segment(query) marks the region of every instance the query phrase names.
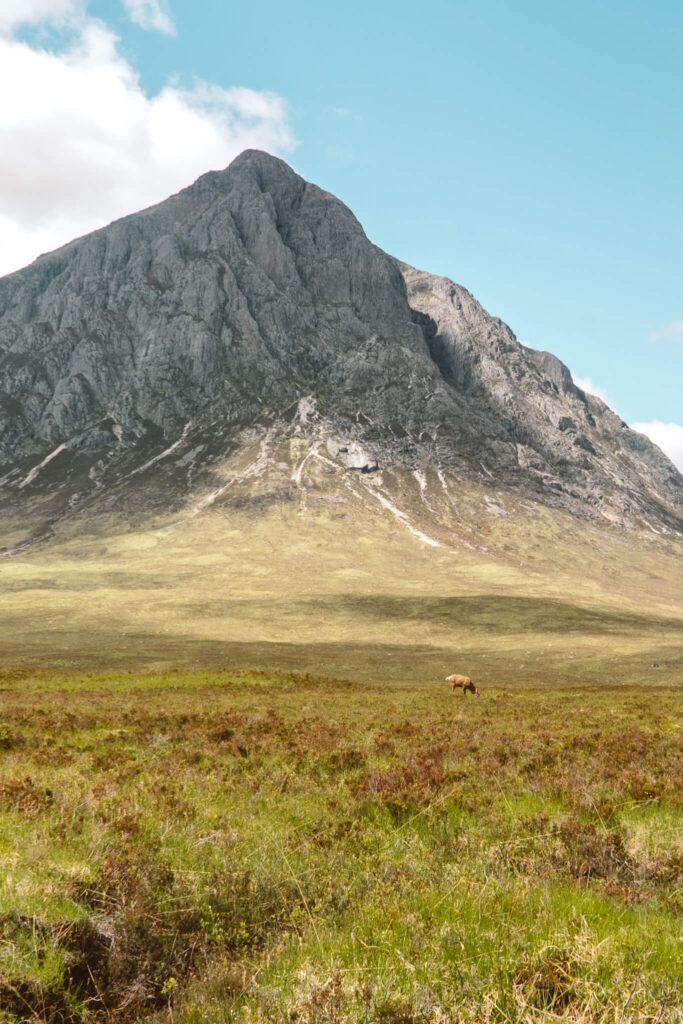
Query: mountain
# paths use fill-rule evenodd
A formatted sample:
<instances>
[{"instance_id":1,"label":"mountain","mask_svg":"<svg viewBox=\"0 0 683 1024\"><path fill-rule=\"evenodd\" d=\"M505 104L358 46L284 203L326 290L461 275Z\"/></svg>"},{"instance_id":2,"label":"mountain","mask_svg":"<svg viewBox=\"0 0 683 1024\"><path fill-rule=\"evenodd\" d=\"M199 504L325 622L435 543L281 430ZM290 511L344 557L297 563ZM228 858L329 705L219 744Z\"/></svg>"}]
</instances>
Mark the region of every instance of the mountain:
<instances>
[{"instance_id":1,"label":"mountain","mask_svg":"<svg viewBox=\"0 0 683 1024\"><path fill-rule=\"evenodd\" d=\"M245 151L224 171L207 173L171 199L84 236L0 281L0 510L11 525L4 544L8 554L23 549L79 516L118 511L124 525L160 515L195 514L217 503L242 501L257 510L292 501L297 492L357 481L383 508L433 544L452 544L473 528L454 495L468 487L494 489L483 506L491 516L506 515L506 502L530 501L580 518L660 535L683 528L683 477L649 439L633 431L604 403L575 386L568 369L552 354L529 349L457 283L414 269L374 247L349 209L333 196L299 177L286 163L260 151ZM245 465L226 474L226 462L241 455ZM409 505L420 504L419 523Z\"/></svg>"}]
</instances>

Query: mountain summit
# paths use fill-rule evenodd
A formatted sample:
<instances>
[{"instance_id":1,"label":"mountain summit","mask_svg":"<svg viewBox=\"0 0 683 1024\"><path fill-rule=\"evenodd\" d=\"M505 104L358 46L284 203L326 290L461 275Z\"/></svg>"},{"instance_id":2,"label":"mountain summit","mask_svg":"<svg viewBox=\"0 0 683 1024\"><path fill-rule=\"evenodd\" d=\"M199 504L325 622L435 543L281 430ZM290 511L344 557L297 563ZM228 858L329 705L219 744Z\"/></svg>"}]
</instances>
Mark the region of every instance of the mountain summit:
<instances>
[{"instance_id":1,"label":"mountain summit","mask_svg":"<svg viewBox=\"0 0 683 1024\"><path fill-rule=\"evenodd\" d=\"M350 210L334 196L303 180L286 163L263 152L246 150L224 171L210 173L162 203L74 241L0 281L0 498L8 509L25 503L34 539L86 507L109 507L120 498L139 514L184 506L190 493L213 486L218 462L249 439L305 439L329 461L328 471L371 475L374 490L395 481L383 500L396 502L402 474L415 474L427 502L430 480L466 481L591 518L662 531L681 529L683 479L669 460L645 437L633 431L599 399L581 391L557 357L522 346L505 323L489 315L461 285L407 266L373 245ZM303 486L302 468L292 470L287 487ZM134 498L150 480L143 503Z\"/></svg>"}]
</instances>

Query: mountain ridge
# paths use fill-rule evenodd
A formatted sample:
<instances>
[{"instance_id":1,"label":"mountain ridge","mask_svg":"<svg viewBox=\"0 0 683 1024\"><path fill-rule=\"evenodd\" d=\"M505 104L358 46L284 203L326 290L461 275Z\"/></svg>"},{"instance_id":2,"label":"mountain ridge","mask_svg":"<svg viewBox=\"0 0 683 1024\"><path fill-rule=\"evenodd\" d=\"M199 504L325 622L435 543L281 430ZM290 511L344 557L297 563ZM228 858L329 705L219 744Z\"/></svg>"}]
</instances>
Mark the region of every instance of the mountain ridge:
<instances>
[{"instance_id":1,"label":"mountain ridge","mask_svg":"<svg viewBox=\"0 0 683 1024\"><path fill-rule=\"evenodd\" d=\"M277 433L280 439L327 434L342 472L424 473L428 469L476 484L494 482L502 491L581 516L632 528L645 522L657 532L683 529L683 476L647 438L634 432L600 400L581 391L557 356L523 346L503 321L489 315L464 287L401 262L370 243L353 213L335 197L298 176L283 160L249 149L225 169L208 173L170 199L73 241L0 281L0 510L25 505L40 522L31 535L48 536L51 524L101 503L109 491L138 485L144 475L174 463L173 505L180 508L199 478L209 493L215 468L248 431ZM340 448L359 451L357 467L340 458ZM290 485L301 486L302 475L292 466ZM395 504L399 492L389 489L383 498ZM302 418L302 402L316 412Z\"/></svg>"}]
</instances>

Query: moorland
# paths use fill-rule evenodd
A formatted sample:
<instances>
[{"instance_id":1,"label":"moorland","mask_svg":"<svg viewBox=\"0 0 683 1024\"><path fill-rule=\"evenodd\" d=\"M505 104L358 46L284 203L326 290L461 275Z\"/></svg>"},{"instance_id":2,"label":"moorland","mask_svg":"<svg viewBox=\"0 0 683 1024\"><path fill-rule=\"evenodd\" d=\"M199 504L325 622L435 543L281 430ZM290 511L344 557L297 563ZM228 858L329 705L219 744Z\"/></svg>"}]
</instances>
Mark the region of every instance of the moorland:
<instances>
[{"instance_id":1,"label":"moorland","mask_svg":"<svg viewBox=\"0 0 683 1024\"><path fill-rule=\"evenodd\" d=\"M450 695L447 686L374 684L281 672L197 671L78 674L30 669L3 670L0 746L0 922L0 994L7 1021L122 1021L385 1022L680 1021L681 801L680 692L671 687L481 687L480 699Z\"/></svg>"},{"instance_id":2,"label":"moorland","mask_svg":"<svg viewBox=\"0 0 683 1024\"><path fill-rule=\"evenodd\" d=\"M400 523L350 499L342 510L309 506L278 507L253 515L228 507L135 530L94 518L2 563L2 670L0 674L0 999L7 1022L330 1022L578 1022L680 1022L681 804L681 622L675 541L635 538L543 510L510 507L508 519L481 516L480 547L432 548ZM481 697L451 696L443 676L456 669L475 678Z\"/></svg>"}]
</instances>

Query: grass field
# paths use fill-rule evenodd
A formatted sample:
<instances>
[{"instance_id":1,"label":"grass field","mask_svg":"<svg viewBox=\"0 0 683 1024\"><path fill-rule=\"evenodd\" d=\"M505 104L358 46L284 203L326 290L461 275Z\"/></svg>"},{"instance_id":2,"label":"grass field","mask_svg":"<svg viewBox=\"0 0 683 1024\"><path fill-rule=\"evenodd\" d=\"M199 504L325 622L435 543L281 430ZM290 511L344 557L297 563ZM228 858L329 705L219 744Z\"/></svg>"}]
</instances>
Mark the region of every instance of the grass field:
<instances>
[{"instance_id":1,"label":"grass field","mask_svg":"<svg viewBox=\"0 0 683 1024\"><path fill-rule=\"evenodd\" d=\"M68 1022L317 1022L405 1024L409 1022L681 1022L680 949L683 872L680 690L662 686L540 689L481 686L481 698L451 696L446 683L393 686L272 672L213 671L84 675L26 668L0 672L0 1001L6 1021Z\"/></svg>"},{"instance_id":2,"label":"grass field","mask_svg":"<svg viewBox=\"0 0 683 1024\"><path fill-rule=\"evenodd\" d=\"M189 495L181 510L162 511L168 491L161 463L153 480L52 522L50 540L23 549L33 514L36 536L50 519L39 495L3 518L0 544L16 553L0 560L0 749L0 1021L59 1024L242 1022L246 1024L467 1024L567 1021L576 1024L681 1024L681 700L683 615L680 538L644 527L622 530L432 473L374 476L334 473L303 441L262 463L259 444L217 469L216 490ZM454 670L473 676L482 697L451 696L443 677Z\"/></svg>"}]
</instances>

